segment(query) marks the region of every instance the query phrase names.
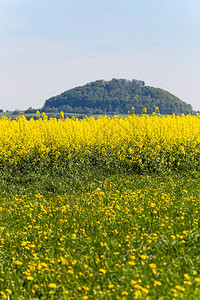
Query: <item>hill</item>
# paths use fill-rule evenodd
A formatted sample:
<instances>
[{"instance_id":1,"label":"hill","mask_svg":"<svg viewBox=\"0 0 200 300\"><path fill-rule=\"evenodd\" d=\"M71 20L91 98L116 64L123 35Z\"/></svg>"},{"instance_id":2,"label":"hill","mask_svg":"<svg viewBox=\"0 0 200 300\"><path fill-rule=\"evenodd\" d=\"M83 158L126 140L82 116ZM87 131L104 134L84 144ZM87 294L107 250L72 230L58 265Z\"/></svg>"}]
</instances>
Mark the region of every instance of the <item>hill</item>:
<instances>
[{"instance_id":1,"label":"hill","mask_svg":"<svg viewBox=\"0 0 200 300\"><path fill-rule=\"evenodd\" d=\"M43 108L41 109L45 112L63 111L68 112L92 114L99 113L122 113L126 114L133 106L135 109L135 114L141 114L143 107L147 108L147 113L151 114L154 112L156 107L159 107L160 113L163 114L169 114L194 113L191 105L184 102L175 96L168 92L159 88L150 87L145 85L144 81L119 79L113 79L110 81L99 80L85 85L71 89L59 95L46 100Z\"/></svg>"}]
</instances>

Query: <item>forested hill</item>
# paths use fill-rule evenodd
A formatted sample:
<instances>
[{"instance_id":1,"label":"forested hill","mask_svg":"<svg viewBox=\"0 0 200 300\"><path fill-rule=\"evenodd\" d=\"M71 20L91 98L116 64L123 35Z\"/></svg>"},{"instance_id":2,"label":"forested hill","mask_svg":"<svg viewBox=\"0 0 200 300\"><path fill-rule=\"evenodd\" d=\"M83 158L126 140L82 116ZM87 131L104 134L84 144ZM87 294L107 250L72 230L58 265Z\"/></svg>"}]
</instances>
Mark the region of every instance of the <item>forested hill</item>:
<instances>
[{"instance_id":1,"label":"forested hill","mask_svg":"<svg viewBox=\"0 0 200 300\"><path fill-rule=\"evenodd\" d=\"M162 89L145 86L144 81L119 79L113 79L109 81L100 80L86 84L86 85L69 90L59 95L46 100L43 111L47 112L51 112L55 110L61 110L65 112L71 112L92 114L93 113L127 113L133 106L135 109L135 113L140 114L143 108L147 108L147 113L151 114L154 112L156 107L158 107L161 114L170 114L193 113L191 105L187 104L168 92Z\"/></svg>"}]
</instances>

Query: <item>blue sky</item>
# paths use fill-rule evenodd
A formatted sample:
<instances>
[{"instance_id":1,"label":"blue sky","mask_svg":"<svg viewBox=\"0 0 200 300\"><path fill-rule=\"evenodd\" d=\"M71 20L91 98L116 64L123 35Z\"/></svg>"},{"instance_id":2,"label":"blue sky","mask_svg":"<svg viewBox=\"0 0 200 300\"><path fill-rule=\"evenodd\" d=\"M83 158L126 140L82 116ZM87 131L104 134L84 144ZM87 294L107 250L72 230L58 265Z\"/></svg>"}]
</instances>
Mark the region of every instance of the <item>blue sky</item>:
<instances>
[{"instance_id":1,"label":"blue sky","mask_svg":"<svg viewBox=\"0 0 200 300\"><path fill-rule=\"evenodd\" d=\"M109 80L115 78L136 79L145 81L146 85L163 88L190 104L195 110L200 110L200 86L199 82L200 76L200 0L103 0L99 1L91 0L0 0L0 108L6 110L25 109L29 107L38 108L42 107L46 99L74 87L99 79Z\"/></svg>"}]
</instances>

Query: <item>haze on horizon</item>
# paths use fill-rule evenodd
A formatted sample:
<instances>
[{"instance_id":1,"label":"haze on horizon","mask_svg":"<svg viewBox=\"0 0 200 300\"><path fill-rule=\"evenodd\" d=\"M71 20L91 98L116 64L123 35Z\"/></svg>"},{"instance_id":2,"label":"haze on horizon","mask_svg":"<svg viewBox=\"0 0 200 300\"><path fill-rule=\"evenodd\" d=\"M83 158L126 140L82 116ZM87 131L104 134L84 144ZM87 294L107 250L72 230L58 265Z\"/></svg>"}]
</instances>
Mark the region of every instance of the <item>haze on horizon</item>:
<instances>
[{"instance_id":1,"label":"haze on horizon","mask_svg":"<svg viewBox=\"0 0 200 300\"><path fill-rule=\"evenodd\" d=\"M5 110L26 109L30 107L39 108L43 106L46 99L59 94L71 88L85 84L100 79L109 80L113 78L135 79L145 81L146 85L162 88L173 94L192 106L194 110L200 110L200 86L199 82L200 74L200 20L199 16L200 6L200 0L112 0L108 1L78 0L71 1L67 0L60 0L56 1L50 0L0 0L0 83L1 90L0 107Z\"/></svg>"}]
</instances>

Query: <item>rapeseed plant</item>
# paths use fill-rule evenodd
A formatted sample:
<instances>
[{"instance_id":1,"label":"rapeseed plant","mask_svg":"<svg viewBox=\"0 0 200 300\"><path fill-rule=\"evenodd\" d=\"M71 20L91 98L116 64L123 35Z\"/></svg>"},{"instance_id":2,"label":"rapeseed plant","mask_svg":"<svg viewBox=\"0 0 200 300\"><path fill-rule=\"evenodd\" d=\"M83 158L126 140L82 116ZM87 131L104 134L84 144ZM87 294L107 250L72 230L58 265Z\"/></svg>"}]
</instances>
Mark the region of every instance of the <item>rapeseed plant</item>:
<instances>
[{"instance_id":1,"label":"rapeseed plant","mask_svg":"<svg viewBox=\"0 0 200 300\"><path fill-rule=\"evenodd\" d=\"M160 116L158 108L154 115L150 117L144 112L141 118L133 114L123 119L116 116L112 118L65 119L62 113L59 120L47 118L45 114L37 114L37 119L28 121L24 116L12 121L5 118L0 119L0 161L1 165L0 212L1 219L0 230L0 299L88 299L200 299L200 293L199 206L200 185L199 172L194 170L199 166L199 141L200 125L199 116ZM25 179L24 172L29 176L28 187L23 193L14 193L16 186L22 190ZM9 194L4 191L5 178L9 178ZM63 193L57 193L56 188L62 178ZM187 172L163 172L174 169L179 170L186 167ZM112 172L112 170L129 170L128 174L121 172ZM146 171L162 171L159 176ZM134 174L134 170L140 170L143 175ZM36 187L31 185L38 175ZM43 184L39 185L40 180L48 184L48 188ZM59 180L52 183L59 173ZM4 177L7 169L10 176ZM105 168L111 172L104 172Z\"/></svg>"},{"instance_id":2,"label":"rapeseed plant","mask_svg":"<svg viewBox=\"0 0 200 300\"><path fill-rule=\"evenodd\" d=\"M157 109L155 114L151 116L144 114L140 117L133 114L123 119L117 116L111 117L100 117L96 120L92 117L81 120L65 118L61 112L61 119L48 118L44 113L40 116L38 112L36 120L32 119L29 122L23 115L14 120L10 120L3 116L0 120L0 167L3 168L7 167L12 168L22 169L26 167L33 168L37 168L40 166L48 168L52 167L72 169L78 166L93 166L97 165L101 167L112 168L124 168L128 170L145 171L145 170L156 171L162 171L166 169L173 169L186 167L190 167L194 168L199 166L200 150L200 115L164 116L160 116Z\"/></svg>"}]
</instances>

